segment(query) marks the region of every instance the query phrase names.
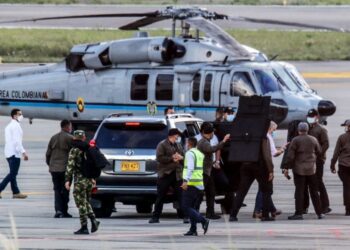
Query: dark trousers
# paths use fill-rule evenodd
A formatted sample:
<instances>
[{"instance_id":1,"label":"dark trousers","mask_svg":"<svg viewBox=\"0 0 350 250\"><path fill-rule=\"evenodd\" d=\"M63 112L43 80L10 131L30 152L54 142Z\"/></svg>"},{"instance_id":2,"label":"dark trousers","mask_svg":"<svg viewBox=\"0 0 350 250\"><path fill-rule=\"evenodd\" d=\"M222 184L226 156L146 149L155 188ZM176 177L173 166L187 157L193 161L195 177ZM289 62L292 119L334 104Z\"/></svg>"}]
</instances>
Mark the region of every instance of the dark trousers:
<instances>
[{"instance_id":1,"label":"dark trousers","mask_svg":"<svg viewBox=\"0 0 350 250\"><path fill-rule=\"evenodd\" d=\"M199 204L202 199L203 193L203 192L195 187L190 186L189 185L187 190L182 191L182 208L186 215L188 215L190 219L191 224L190 229L191 232L196 232L197 230L197 223L205 223L205 218L201 215L197 209L198 202Z\"/></svg>"},{"instance_id":2,"label":"dark trousers","mask_svg":"<svg viewBox=\"0 0 350 250\"><path fill-rule=\"evenodd\" d=\"M329 208L330 204L329 203L329 199L327 191L325 185L323 181L324 163L321 161L317 161L316 164L316 173L318 185L319 193L321 201L321 207L322 211L323 211L328 208ZM304 197L305 201L304 201L305 206L304 209L307 209L309 206L309 195L308 186L306 186L305 189Z\"/></svg>"},{"instance_id":3,"label":"dark trousers","mask_svg":"<svg viewBox=\"0 0 350 250\"><path fill-rule=\"evenodd\" d=\"M215 204L215 185L214 180L212 177L205 174L203 175L205 191L206 203L207 208L206 209L206 215L210 217L211 216L215 214L214 206Z\"/></svg>"},{"instance_id":4,"label":"dark trousers","mask_svg":"<svg viewBox=\"0 0 350 250\"><path fill-rule=\"evenodd\" d=\"M295 214L298 215L302 215L305 208L304 200L305 188L307 186L309 186L309 190L311 198L316 214L319 215L322 213L321 204L320 198L318 190L318 183L316 174L307 176L297 175L299 174L294 173L295 195Z\"/></svg>"},{"instance_id":5,"label":"dark trousers","mask_svg":"<svg viewBox=\"0 0 350 250\"><path fill-rule=\"evenodd\" d=\"M65 188L65 172L51 172L54 193L55 205L55 209L56 213L58 212L62 212L63 214L67 214L68 210L69 195L69 191Z\"/></svg>"},{"instance_id":6,"label":"dark trousers","mask_svg":"<svg viewBox=\"0 0 350 250\"><path fill-rule=\"evenodd\" d=\"M339 169L338 174L343 184L343 199L344 205L348 211L349 209L350 211L350 167L347 167L339 165Z\"/></svg>"},{"instance_id":7,"label":"dark trousers","mask_svg":"<svg viewBox=\"0 0 350 250\"><path fill-rule=\"evenodd\" d=\"M174 191L174 194L176 199L179 204L179 208L181 209L181 199L182 201L181 193L181 189L180 187L182 183L181 181L177 181L176 176L176 172L174 171L168 175L164 175L162 178L158 178L157 185L157 198L154 207L153 217L155 218L159 218L162 212L164 200L170 187L172 187Z\"/></svg>"},{"instance_id":8,"label":"dark trousers","mask_svg":"<svg viewBox=\"0 0 350 250\"><path fill-rule=\"evenodd\" d=\"M9 182L11 183L11 187L13 194L17 194L21 192L20 191L17 184L17 180L16 178L19 170L21 158L16 158L14 155L8 158L7 159L9 166L10 171L9 173L3 180L0 184L0 192L2 192L6 187Z\"/></svg>"},{"instance_id":9,"label":"dark trousers","mask_svg":"<svg viewBox=\"0 0 350 250\"><path fill-rule=\"evenodd\" d=\"M237 217L238 212L241 207L245 197L247 194L254 180L257 180L260 189L263 197L262 216L266 218L269 217L269 198L272 193L272 181L268 181L269 174L266 168L262 166L257 163L248 163L241 166L240 181L240 185L233 202L233 208L231 214L232 217Z\"/></svg>"},{"instance_id":10,"label":"dark trousers","mask_svg":"<svg viewBox=\"0 0 350 250\"><path fill-rule=\"evenodd\" d=\"M256 212L260 213L262 210L263 196L261 191L259 189L256 196L254 212ZM272 212L276 212L276 208L273 202L272 197L270 194L269 199L269 211Z\"/></svg>"},{"instance_id":11,"label":"dark trousers","mask_svg":"<svg viewBox=\"0 0 350 250\"><path fill-rule=\"evenodd\" d=\"M230 181L227 175L223 169L217 169L213 168L212 171L211 175L214 181L215 185L215 193L218 194L225 195L224 199L219 201L221 205L223 213L227 214L231 211L232 207L233 199L234 195L233 190L230 184Z\"/></svg>"}]
</instances>

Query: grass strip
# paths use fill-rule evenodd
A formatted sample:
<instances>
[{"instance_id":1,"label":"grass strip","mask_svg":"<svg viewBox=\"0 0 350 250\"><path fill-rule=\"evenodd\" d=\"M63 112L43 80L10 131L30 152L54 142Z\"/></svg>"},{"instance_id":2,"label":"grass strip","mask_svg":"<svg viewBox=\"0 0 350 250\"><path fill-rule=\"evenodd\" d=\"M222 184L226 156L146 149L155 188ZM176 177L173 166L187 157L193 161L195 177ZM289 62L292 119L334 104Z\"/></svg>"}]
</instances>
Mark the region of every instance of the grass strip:
<instances>
[{"instance_id":1,"label":"grass strip","mask_svg":"<svg viewBox=\"0 0 350 250\"><path fill-rule=\"evenodd\" d=\"M51 29L0 29L0 56L3 63L38 62L56 62L62 60L69 52L71 47L77 44L92 43L129 38L133 36L134 32L130 31L111 30ZM333 32L280 31L260 30L257 31L238 30L226 30L241 43L255 48L265 53L270 57L275 55L279 55L278 59L283 60L350 60L350 34ZM151 36L170 36L170 32L166 30L149 30Z\"/></svg>"}]
</instances>

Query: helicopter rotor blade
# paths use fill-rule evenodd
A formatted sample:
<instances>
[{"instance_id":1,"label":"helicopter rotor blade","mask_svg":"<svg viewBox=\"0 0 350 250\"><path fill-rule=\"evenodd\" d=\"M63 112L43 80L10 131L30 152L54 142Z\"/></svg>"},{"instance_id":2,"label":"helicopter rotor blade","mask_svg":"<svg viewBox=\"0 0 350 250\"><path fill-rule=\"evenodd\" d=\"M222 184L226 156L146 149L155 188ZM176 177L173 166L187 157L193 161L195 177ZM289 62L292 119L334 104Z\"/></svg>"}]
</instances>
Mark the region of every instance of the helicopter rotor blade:
<instances>
[{"instance_id":1,"label":"helicopter rotor blade","mask_svg":"<svg viewBox=\"0 0 350 250\"><path fill-rule=\"evenodd\" d=\"M13 23L26 22L30 21L32 22L50 20L74 19L89 18L100 18L121 17L157 17L159 14L158 10L154 12L138 13L117 13L97 14L78 15L62 16L47 17L37 18L26 19L7 21L1 21L0 24Z\"/></svg>"},{"instance_id":2,"label":"helicopter rotor blade","mask_svg":"<svg viewBox=\"0 0 350 250\"><path fill-rule=\"evenodd\" d=\"M228 17L228 20L235 21L242 21L256 23L268 24L277 25L293 26L294 27L306 28L319 30L323 30L339 32L346 32L346 33L350 32L350 30L345 29L341 28L337 28L319 25L305 24L306 23L291 22L283 21L268 19L261 19L245 17Z\"/></svg>"},{"instance_id":3,"label":"helicopter rotor blade","mask_svg":"<svg viewBox=\"0 0 350 250\"><path fill-rule=\"evenodd\" d=\"M235 57L235 58L239 57L240 58L249 58L252 56L251 55L248 50L247 50L237 41L221 28L215 24L201 17L193 17L195 18L190 18L185 20L185 23L186 22L197 29L205 33L226 49L227 49L231 56Z\"/></svg>"},{"instance_id":4,"label":"helicopter rotor blade","mask_svg":"<svg viewBox=\"0 0 350 250\"><path fill-rule=\"evenodd\" d=\"M120 27L118 28L121 30L137 30L141 27L143 27L154 23L168 19L168 17L157 16L151 17L153 16L149 16L137 20L133 22L127 24Z\"/></svg>"}]
</instances>

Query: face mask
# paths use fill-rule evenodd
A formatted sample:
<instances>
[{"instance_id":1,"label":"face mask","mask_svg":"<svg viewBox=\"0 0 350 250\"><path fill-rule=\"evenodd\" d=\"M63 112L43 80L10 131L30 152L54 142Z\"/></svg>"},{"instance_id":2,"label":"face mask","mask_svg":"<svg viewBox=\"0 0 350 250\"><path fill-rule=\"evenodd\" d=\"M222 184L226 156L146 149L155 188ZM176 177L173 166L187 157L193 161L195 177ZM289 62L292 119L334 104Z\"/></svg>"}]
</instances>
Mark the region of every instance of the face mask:
<instances>
[{"instance_id":1,"label":"face mask","mask_svg":"<svg viewBox=\"0 0 350 250\"><path fill-rule=\"evenodd\" d=\"M272 131L271 134L271 135L274 139L276 135L274 131Z\"/></svg>"},{"instance_id":2,"label":"face mask","mask_svg":"<svg viewBox=\"0 0 350 250\"><path fill-rule=\"evenodd\" d=\"M307 117L307 122L310 124L316 123L316 118L312 117Z\"/></svg>"},{"instance_id":3,"label":"face mask","mask_svg":"<svg viewBox=\"0 0 350 250\"><path fill-rule=\"evenodd\" d=\"M22 116L24 115L19 115L21 116L17 116L17 121L20 122L22 121L24 117Z\"/></svg>"},{"instance_id":4,"label":"face mask","mask_svg":"<svg viewBox=\"0 0 350 250\"><path fill-rule=\"evenodd\" d=\"M227 116L227 120L228 122L232 122L235 118L235 116L236 115L232 114Z\"/></svg>"}]
</instances>

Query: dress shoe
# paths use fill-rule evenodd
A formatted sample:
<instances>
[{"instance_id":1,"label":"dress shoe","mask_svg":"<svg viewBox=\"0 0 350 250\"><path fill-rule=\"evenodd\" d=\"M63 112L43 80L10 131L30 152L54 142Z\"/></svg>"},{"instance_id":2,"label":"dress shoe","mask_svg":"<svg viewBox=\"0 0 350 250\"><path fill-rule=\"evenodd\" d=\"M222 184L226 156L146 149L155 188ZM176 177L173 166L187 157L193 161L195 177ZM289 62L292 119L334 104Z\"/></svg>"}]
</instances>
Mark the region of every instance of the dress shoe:
<instances>
[{"instance_id":1,"label":"dress shoe","mask_svg":"<svg viewBox=\"0 0 350 250\"><path fill-rule=\"evenodd\" d=\"M271 217L261 217L261 221L275 221L275 218Z\"/></svg>"},{"instance_id":2,"label":"dress shoe","mask_svg":"<svg viewBox=\"0 0 350 250\"><path fill-rule=\"evenodd\" d=\"M92 223L91 228L91 233L93 233L97 231L99 227L100 223L101 222L97 221L94 217L92 220L91 218L91 225Z\"/></svg>"},{"instance_id":3,"label":"dress shoe","mask_svg":"<svg viewBox=\"0 0 350 250\"><path fill-rule=\"evenodd\" d=\"M27 198L27 195L20 193L16 193L18 194L13 194L13 198L16 199L23 199Z\"/></svg>"},{"instance_id":4,"label":"dress shoe","mask_svg":"<svg viewBox=\"0 0 350 250\"><path fill-rule=\"evenodd\" d=\"M207 215L206 218L208 219L217 220L221 218L221 216L216 214L209 214L211 215Z\"/></svg>"},{"instance_id":5,"label":"dress shoe","mask_svg":"<svg viewBox=\"0 0 350 250\"><path fill-rule=\"evenodd\" d=\"M277 211L271 212L271 216L274 218L279 215L282 214L282 210L278 209L275 210Z\"/></svg>"},{"instance_id":6,"label":"dress shoe","mask_svg":"<svg viewBox=\"0 0 350 250\"><path fill-rule=\"evenodd\" d=\"M190 223L190 219L188 218L183 218L183 224L189 224Z\"/></svg>"},{"instance_id":7,"label":"dress shoe","mask_svg":"<svg viewBox=\"0 0 350 250\"><path fill-rule=\"evenodd\" d=\"M206 219L206 221L202 223L202 227L204 231L204 236L207 232L209 227L209 224L210 220L208 219Z\"/></svg>"},{"instance_id":8,"label":"dress shoe","mask_svg":"<svg viewBox=\"0 0 350 250\"><path fill-rule=\"evenodd\" d=\"M85 225L83 226L78 230L75 232L74 233L74 234L79 235L89 234L89 232L87 226L88 225Z\"/></svg>"},{"instance_id":9,"label":"dress shoe","mask_svg":"<svg viewBox=\"0 0 350 250\"><path fill-rule=\"evenodd\" d=\"M157 218L152 217L149 221L150 224L157 223L159 223L159 219Z\"/></svg>"},{"instance_id":10,"label":"dress shoe","mask_svg":"<svg viewBox=\"0 0 350 250\"><path fill-rule=\"evenodd\" d=\"M324 214L321 214L317 215L317 218L320 219L324 219L325 217L325 215Z\"/></svg>"},{"instance_id":11,"label":"dress shoe","mask_svg":"<svg viewBox=\"0 0 350 250\"><path fill-rule=\"evenodd\" d=\"M323 214L327 214L331 212L332 210L332 209L328 207L329 208L327 208L323 210Z\"/></svg>"},{"instance_id":12,"label":"dress shoe","mask_svg":"<svg viewBox=\"0 0 350 250\"><path fill-rule=\"evenodd\" d=\"M303 220L303 215L299 215L295 214L291 216L288 216L288 220Z\"/></svg>"},{"instance_id":13,"label":"dress shoe","mask_svg":"<svg viewBox=\"0 0 350 250\"><path fill-rule=\"evenodd\" d=\"M246 207L248 206L244 203L242 203L241 207Z\"/></svg>"},{"instance_id":14,"label":"dress shoe","mask_svg":"<svg viewBox=\"0 0 350 250\"><path fill-rule=\"evenodd\" d=\"M188 231L188 232L183 235L185 236L198 236L197 232L195 231Z\"/></svg>"},{"instance_id":15,"label":"dress shoe","mask_svg":"<svg viewBox=\"0 0 350 250\"><path fill-rule=\"evenodd\" d=\"M230 222L234 222L238 221L237 217L231 216L230 216L229 220Z\"/></svg>"},{"instance_id":16,"label":"dress shoe","mask_svg":"<svg viewBox=\"0 0 350 250\"><path fill-rule=\"evenodd\" d=\"M68 213L64 213L63 216L63 218L72 218L73 216L72 215Z\"/></svg>"},{"instance_id":17,"label":"dress shoe","mask_svg":"<svg viewBox=\"0 0 350 250\"><path fill-rule=\"evenodd\" d=\"M254 211L256 212L253 212L252 218L256 219L257 218L261 218L262 217L262 213L258 212Z\"/></svg>"},{"instance_id":18,"label":"dress shoe","mask_svg":"<svg viewBox=\"0 0 350 250\"><path fill-rule=\"evenodd\" d=\"M58 211L57 211L54 216L54 218L63 218L64 216L64 214L62 212Z\"/></svg>"}]
</instances>

